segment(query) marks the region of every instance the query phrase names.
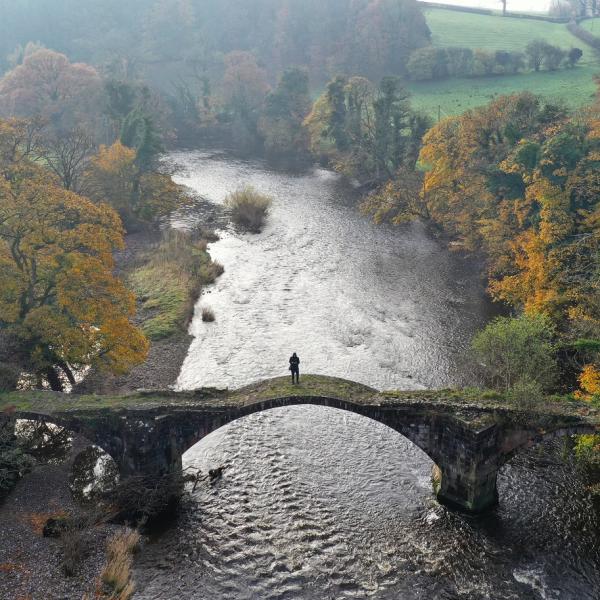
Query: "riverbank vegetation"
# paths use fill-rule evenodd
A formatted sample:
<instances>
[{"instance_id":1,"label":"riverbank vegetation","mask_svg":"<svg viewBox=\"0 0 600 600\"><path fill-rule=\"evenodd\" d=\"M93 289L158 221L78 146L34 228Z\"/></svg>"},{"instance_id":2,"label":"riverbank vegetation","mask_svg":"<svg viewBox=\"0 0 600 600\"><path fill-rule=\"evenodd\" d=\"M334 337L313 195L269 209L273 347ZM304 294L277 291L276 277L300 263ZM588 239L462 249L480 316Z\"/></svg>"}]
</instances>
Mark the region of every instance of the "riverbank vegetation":
<instances>
[{"instance_id":1,"label":"riverbank vegetation","mask_svg":"<svg viewBox=\"0 0 600 600\"><path fill-rule=\"evenodd\" d=\"M371 196L364 206L370 213L396 222L416 218L426 219L450 238L453 247L485 257L490 297L510 307L518 316L515 320L494 322L474 340L475 349L489 376L509 369L505 359L512 356L524 369L534 358L536 363L521 381L487 381L524 397L556 391L569 393L595 404L600 403L600 345L600 325L598 276L600 191L598 179L600 148L598 99L583 111L573 113L528 93L502 97L484 107L441 121L425 134L419 158L421 184L408 190L401 175ZM594 454L586 450L598 448L598 435L586 439L579 455L587 460ZM554 383L545 377L554 372Z\"/></svg>"},{"instance_id":2,"label":"riverbank vegetation","mask_svg":"<svg viewBox=\"0 0 600 600\"><path fill-rule=\"evenodd\" d=\"M213 283L223 271L223 267L218 263L212 261L207 251L207 240L203 238L202 232L193 232L169 230L162 235L161 240L144 255L138 257L139 265L126 277L138 300L141 329L150 340L161 340L185 331L191 319L195 303L200 295L203 286Z\"/></svg>"},{"instance_id":3,"label":"riverbank vegetation","mask_svg":"<svg viewBox=\"0 0 600 600\"><path fill-rule=\"evenodd\" d=\"M63 390L62 376L72 384L76 381L74 371L90 366L111 372L123 371L143 360L147 351L147 341L131 321L134 310L134 297L113 273L113 252L123 247L123 229L118 215L105 204L97 203L64 188L49 170L35 161L35 144L30 123L23 121L1 121L0 126L0 285L0 330L6 343L11 343L13 360L21 363L23 371L30 373L38 386L44 378L53 389Z\"/></svg>"},{"instance_id":4,"label":"riverbank vegetation","mask_svg":"<svg viewBox=\"0 0 600 600\"><path fill-rule=\"evenodd\" d=\"M541 314L521 314L518 318L498 317L477 334L473 340L473 349L481 367L482 377L487 387L501 390L506 393L529 386L531 399L540 398L546 393L554 389L558 374L555 344L555 332L552 324L548 318Z\"/></svg>"},{"instance_id":5,"label":"riverbank vegetation","mask_svg":"<svg viewBox=\"0 0 600 600\"><path fill-rule=\"evenodd\" d=\"M140 535L137 530L130 529L126 529L111 537L107 544L107 562L102 572L101 578L107 592L105 595L108 598L118 598L118 600L129 600L133 595L135 591L135 585L132 576L132 572L133 554L137 551L140 541Z\"/></svg>"}]
</instances>

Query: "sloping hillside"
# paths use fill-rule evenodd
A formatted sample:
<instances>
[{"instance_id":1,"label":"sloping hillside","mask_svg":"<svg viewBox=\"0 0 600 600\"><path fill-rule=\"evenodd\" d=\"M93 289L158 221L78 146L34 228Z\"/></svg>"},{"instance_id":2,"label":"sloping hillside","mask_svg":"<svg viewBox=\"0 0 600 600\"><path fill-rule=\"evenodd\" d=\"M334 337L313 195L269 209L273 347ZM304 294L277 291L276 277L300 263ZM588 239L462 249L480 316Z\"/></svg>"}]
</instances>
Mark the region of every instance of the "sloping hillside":
<instances>
[{"instance_id":1,"label":"sloping hillside","mask_svg":"<svg viewBox=\"0 0 600 600\"><path fill-rule=\"evenodd\" d=\"M576 69L564 69L554 72L527 73L507 76L461 79L416 83L410 85L414 104L435 117L461 113L470 108L485 104L498 95L527 90L564 103L573 108L588 104L596 88L593 78L595 74L600 74L600 61L595 51L571 34L563 24L551 23L539 20L475 14L434 8L426 10L427 21L432 33L432 43L437 47L460 46L474 49L523 51L529 42L536 39L542 39L566 49L577 46L585 52ZM595 23L600 36L600 19L582 22L590 27Z\"/></svg>"}]
</instances>

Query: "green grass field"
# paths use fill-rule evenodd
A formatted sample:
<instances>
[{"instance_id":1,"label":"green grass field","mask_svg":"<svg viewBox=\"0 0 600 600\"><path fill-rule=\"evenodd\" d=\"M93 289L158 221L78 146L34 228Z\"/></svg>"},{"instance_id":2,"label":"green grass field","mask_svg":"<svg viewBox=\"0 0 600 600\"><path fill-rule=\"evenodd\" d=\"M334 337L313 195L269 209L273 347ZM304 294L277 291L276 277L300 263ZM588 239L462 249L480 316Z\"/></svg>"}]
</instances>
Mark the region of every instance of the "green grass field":
<instances>
[{"instance_id":1,"label":"green grass field","mask_svg":"<svg viewBox=\"0 0 600 600\"><path fill-rule=\"evenodd\" d=\"M413 105L436 118L439 112L442 117L461 113L469 109L485 104L500 95L523 91L530 91L574 108L590 103L596 89L593 76L600 73L600 60L595 51L571 34L564 25L535 20L474 14L442 9L428 9L425 14L432 33L432 42L437 47L458 46L491 50L523 50L533 39L542 39L566 49L575 46L583 49L584 55L576 69L565 69L555 72L526 73L511 76L459 79L449 79L441 81L413 83L409 85L413 98ZM597 27L600 36L600 18L583 22Z\"/></svg>"},{"instance_id":2,"label":"green grass field","mask_svg":"<svg viewBox=\"0 0 600 600\"><path fill-rule=\"evenodd\" d=\"M579 23L581 27L600 37L600 18L593 18L591 19L587 19Z\"/></svg>"}]
</instances>

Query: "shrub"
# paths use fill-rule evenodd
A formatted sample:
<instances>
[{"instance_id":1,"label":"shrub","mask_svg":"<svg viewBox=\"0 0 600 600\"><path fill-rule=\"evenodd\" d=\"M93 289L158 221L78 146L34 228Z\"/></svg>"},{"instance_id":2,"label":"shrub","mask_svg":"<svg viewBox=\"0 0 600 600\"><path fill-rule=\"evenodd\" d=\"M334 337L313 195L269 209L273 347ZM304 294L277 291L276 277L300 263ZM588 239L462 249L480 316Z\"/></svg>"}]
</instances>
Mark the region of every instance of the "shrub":
<instances>
[{"instance_id":1,"label":"shrub","mask_svg":"<svg viewBox=\"0 0 600 600\"><path fill-rule=\"evenodd\" d=\"M579 48L573 47L568 51L567 58L567 63L569 67L573 68L583 55L583 51Z\"/></svg>"},{"instance_id":2,"label":"shrub","mask_svg":"<svg viewBox=\"0 0 600 600\"><path fill-rule=\"evenodd\" d=\"M215 320L215 315L214 311L210 308L205 306L202 310L202 321L205 322L214 322Z\"/></svg>"},{"instance_id":3,"label":"shrub","mask_svg":"<svg viewBox=\"0 0 600 600\"><path fill-rule=\"evenodd\" d=\"M64 573L68 576L72 576L77 573L83 560L88 556L90 547L90 531L97 519L91 514L75 517L74 516L55 519L57 527L56 533L59 533L60 546L62 551L62 558L61 562Z\"/></svg>"},{"instance_id":4,"label":"shrub","mask_svg":"<svg viewBox=\"0 0 600 600\"><path fill-rule=\"evenodd\" d=\"M523 398L525 382L537 385L543 390L549 390L557 379L558 371L555 347L553 343L555 332L553 326L547 318L538 314L529 315L525 314L517 318L501 317L495 319L474 337L472 344L475 355L479 361L485 383L495 389L508 391L515 387L516 398Z\"/></svg>"},{"instance_id":5,"label":"shrub","mask_svg":"<svg viewBox=\"0 0 600 600\"><path fill-rule=\"evenodd\" d=\"M230 211L234 222L239 226L253 232L259 232L263 225L272 201L270 197L260 193L250 186L246 186L230 194L226 199L225 204Z\"/></svg>"},{"instance_id":6,"label":"shrub","mask_svg":"<svg viewBox=\"0 0 600 600\"><path fill-rule=\"evenodd\" d=\"M24 452L22 447L18 443L14 432L15 422L8 410L0 413L0 499L4 496L8 494L22 476L29 471L35 465L35 460L29 455Z\"/></svg>"},{"instance_id":7,"label":"shrub","mask_svg":"<svg viewBox=\"0 0 600 600\"><path fill-rule=\"evenodd\" d=\"M418 81L443 79L447 77L479 77L497 75L514 74L524 69L525 65L523 52L499 51L493 52L482 49L473 49L459 47L437 48L429 46L413 51L407 64L408 75L412 79ZM549 48L562 52L561 50L546 44L545 49Z\"/></svg>"},{"instance_id":8,"label":"shrub","mask_svg":"<svg viewBox=\"0 0 600 600\"><path fill-rule=\"evenodd\" d=\"M185 478L184 474L166 474L162 476L133 476L119 481L110 489L104 491L101 496L104 505L111 507L112 511L111 518L116 521L143 524L150 522L176 508L184 489Z\"/></svg>"},{"instance_id":9,"label":"shrub","mask_svg":"<svg viewBox=\"0 0 600 600\"><path fill-rule=\"evenodd\" d=\"M540 404L540 400L544 397L544 391L542 387L537 381L529 380L518 380L507 393L506 396L510 403L517 409L525 410L527 411L533 409Z\"/></svg>"}]
</instances>

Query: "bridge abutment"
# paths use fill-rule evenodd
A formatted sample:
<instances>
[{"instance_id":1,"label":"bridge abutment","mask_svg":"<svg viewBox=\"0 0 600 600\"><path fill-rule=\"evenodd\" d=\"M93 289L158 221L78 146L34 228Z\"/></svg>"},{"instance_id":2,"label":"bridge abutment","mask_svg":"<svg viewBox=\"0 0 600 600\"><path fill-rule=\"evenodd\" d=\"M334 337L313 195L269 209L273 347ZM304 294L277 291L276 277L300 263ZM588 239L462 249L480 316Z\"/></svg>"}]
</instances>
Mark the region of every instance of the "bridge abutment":
<instances>
[{"instance_id":1,"label":"bridge abutment","mask_svg":"<svg viewBox=\"0 0 600 600\"><path fill-rule=\"evenodd\" d=\"M492 507L498 503L497 480L497 471L495 470L485 473L466 474L447 464L443 470L436 466L432 477L437 500L441 503L455 509L472 513L480 513Z\"/></svg>"}]
</instances>

